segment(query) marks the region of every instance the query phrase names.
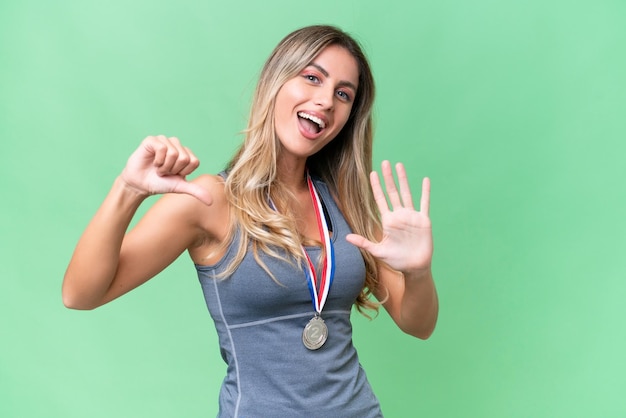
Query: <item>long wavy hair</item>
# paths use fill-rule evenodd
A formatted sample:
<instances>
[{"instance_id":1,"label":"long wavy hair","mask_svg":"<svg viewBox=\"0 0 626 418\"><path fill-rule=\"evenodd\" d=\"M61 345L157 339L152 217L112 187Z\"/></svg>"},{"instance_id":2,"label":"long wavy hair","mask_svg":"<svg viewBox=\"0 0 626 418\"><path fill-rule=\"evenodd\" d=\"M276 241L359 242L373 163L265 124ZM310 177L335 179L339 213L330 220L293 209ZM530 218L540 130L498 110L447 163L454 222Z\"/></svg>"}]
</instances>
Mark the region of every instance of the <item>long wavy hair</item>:
<instances>
[{"instance_id":1,"label":"long wavy hair","mask_svg":"<svg viewBox=\"0 0 626 418\"><path fill-rule=\"evenodd\" d=\"M255 259L272 278L276 279L259 256L259 252L302 266L303 262L302 246L303 238L298 232L295 218L290 210L294 197L280 182L277 175L277 162L280 157L281 146L275 132L274 114L276 97L284 83L296 76L326 47L336 45L345 48L357 60L359 71L359 84L349 119L337 136L318 152L307 159L307 167L326 183L353 232L372 240L381 223L369 183L369 174L372 169L372 146L373 138L372 115L375 87L369 63L357 41L336 27L317 25L302 28L291 33L281 40L264 65L253 98L244 142L227 166L228 175L225 181L225 193L231 205L231 225L225 245L232 241L235 233L241 234L236 255L223 274L227 277L238 267L251 243ZM370 300L371 290L377 286L376 261L369 253L361 250L366 266L365 285L356 301L357 309L364 314L363 308L377 310L378 304ZM281 209L281 213L268 207L268 195Z\"/></svg>"}]
</instances>

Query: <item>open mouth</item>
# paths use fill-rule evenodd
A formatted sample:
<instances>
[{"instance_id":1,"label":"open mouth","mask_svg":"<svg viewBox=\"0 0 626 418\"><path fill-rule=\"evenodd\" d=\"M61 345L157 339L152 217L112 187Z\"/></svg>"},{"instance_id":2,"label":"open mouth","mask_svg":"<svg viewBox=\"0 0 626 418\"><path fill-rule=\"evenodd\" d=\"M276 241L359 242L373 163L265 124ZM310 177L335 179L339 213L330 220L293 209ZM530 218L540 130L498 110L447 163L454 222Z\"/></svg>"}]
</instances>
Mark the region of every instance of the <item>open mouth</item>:
<instances>
[{"instance_id":1,"label":"open mouth","mask_svg":"<svg viewBox=\"0 0 626 418\"><path fill-rule=\"evenodd\" d=\"M298 112L297 114L299 118L301 126L308 132L314 134L320 133L326 126L324 121L317 117L304 112Z\"/></svg>"}]
</instances>

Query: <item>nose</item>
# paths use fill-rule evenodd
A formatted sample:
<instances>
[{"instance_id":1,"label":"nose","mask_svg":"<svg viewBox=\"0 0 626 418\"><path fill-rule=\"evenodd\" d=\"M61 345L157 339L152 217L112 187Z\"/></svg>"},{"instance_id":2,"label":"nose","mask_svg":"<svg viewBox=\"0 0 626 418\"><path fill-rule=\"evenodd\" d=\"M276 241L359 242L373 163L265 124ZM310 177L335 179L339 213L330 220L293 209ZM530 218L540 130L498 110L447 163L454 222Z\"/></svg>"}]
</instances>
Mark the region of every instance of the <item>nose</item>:
<instances>
[{"instance_id":1,"label":"nose","mask_svg":"<svg viewBox=\"0 0 626 418\"><path fill-rule=\"evenodd\" d=\"M325 86L322 86L317 89L316 94L314 100L316 105L321 107L326 110L332 110L334 103L334 88Z\"/></svg>"}]
</instances>

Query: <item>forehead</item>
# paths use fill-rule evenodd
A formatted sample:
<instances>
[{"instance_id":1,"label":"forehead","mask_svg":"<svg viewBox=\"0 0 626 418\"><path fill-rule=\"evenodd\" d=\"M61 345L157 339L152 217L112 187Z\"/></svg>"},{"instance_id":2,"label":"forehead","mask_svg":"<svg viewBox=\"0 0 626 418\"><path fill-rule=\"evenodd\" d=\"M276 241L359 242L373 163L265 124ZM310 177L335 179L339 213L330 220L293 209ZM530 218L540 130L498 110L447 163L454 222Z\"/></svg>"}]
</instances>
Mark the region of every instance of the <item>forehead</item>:
<instances>
[{"instance_id":1,"label":"forehead","mask_svg":"<svg viewBox=\"0 0 626 418\"><path fill-rule=\"evenodd\" d=\"M314 65L324 70L329 78L334 79L339 82L348 82L358 87L359 73L359 66L356 59L348 50L341 46L337 45L330 45L322 50L312 61L309 65Z\"/></svg>"}]
</instances>

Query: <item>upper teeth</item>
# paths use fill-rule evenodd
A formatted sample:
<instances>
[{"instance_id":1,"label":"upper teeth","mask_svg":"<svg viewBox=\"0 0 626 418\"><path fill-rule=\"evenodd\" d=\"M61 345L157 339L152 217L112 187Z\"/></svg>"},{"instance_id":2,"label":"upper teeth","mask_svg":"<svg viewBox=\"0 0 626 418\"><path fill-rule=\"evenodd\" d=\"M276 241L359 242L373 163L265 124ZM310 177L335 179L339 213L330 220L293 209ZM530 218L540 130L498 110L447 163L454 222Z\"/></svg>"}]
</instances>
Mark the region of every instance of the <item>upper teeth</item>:
<instances>
[{"instance_id":1,"label":"upper teeth","mask_svg":"<svg viewBox=\"0 0 626 418\"><path fill-rule=\"evenodd\" d=\"M321 129L325 129L325 123L319 118L304 112L300 112L299 111L298 116L303 118L308 119L317 124Z\"/></svg>"}]
</instances>

